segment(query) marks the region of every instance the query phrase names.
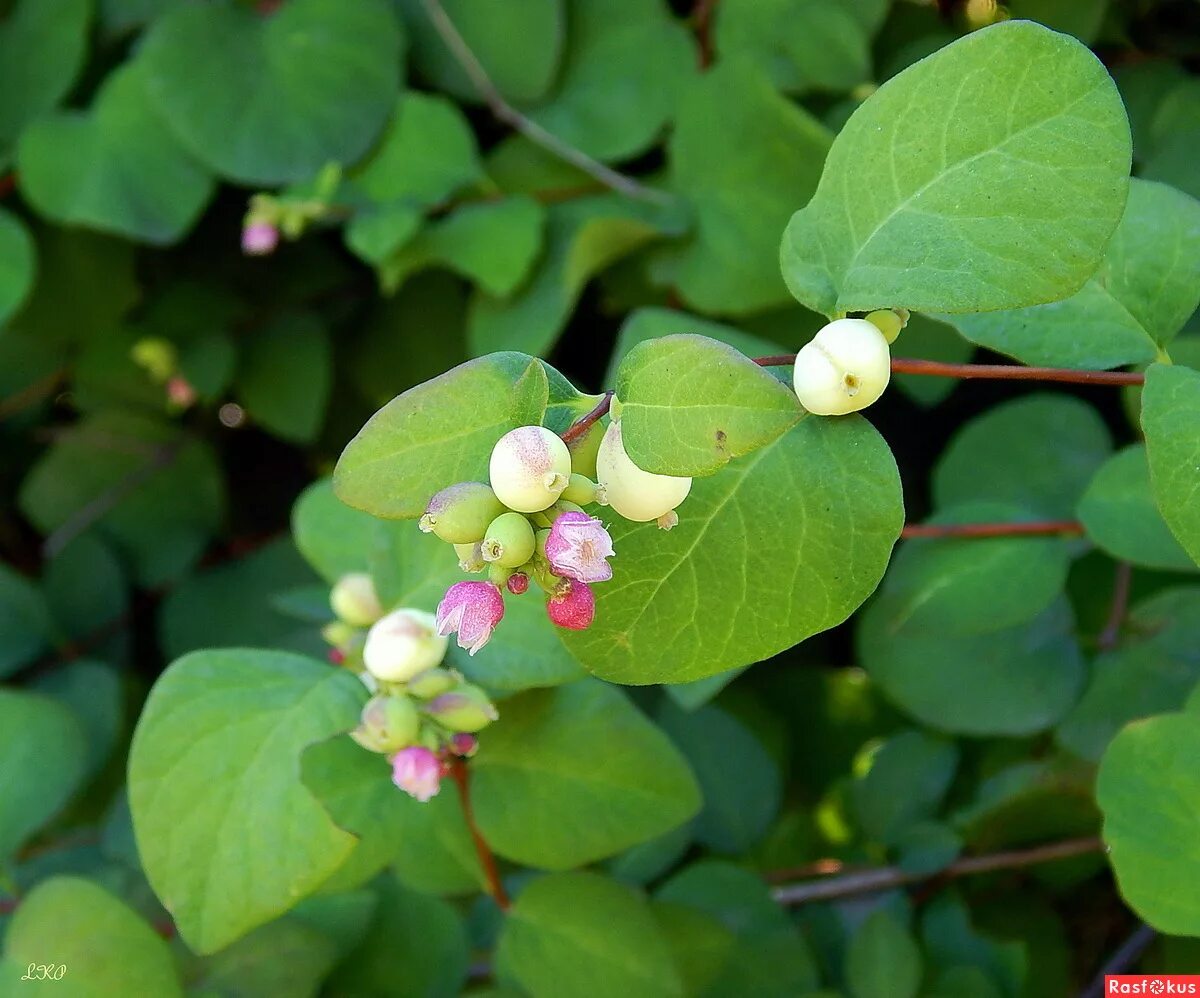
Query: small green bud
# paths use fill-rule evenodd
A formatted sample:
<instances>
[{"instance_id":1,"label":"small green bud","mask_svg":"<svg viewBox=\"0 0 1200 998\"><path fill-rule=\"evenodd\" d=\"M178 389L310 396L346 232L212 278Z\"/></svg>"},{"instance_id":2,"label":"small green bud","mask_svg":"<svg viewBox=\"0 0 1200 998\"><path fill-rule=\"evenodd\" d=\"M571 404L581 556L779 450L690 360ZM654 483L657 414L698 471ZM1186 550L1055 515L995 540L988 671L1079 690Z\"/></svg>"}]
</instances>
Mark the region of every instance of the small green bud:
<instances>
[{"instance_id":1,"label":"small green bud","mask_svg":"<svg viewBox=\"0 0 1200 998\"><path fill-rule=\"evenodd\" d=\"M178 361L176 349L172 343L160 337L146 337L136 342L130 351L131 359L148 373L153 380L160 383L166 382L177 370Z\"/></svg>"},{"instance_id":2,"label":"small green bud","mask_svg":"<svg viewBox=\"0 0 1200 998\"><path fill-rule=\"evenodd\" d=\"M478 482L464 482L447 487L433 496L419 522L420 529L425 532L432 532L441 539L453 544L468 544L482 540L491 522L506 510L489 485Z\"/></svg>"},{"instance_id":3,"label":"small green bud","mask_svg":"<svg viewBox=\"0 0 1200 998\"><path fill-rule=\"evenodd\" d=\"M468 574L481 571L487 566L483 557L480 542L453 545L458 556L460 569Z\"/></svg>"},{"instance_id":4,"label":"small green bud","mask_svg":"<svg viewBox=\"0 0 1200 998\"><path fill-rule=\"evenodd\" d=\"M425 700L431 699L452 689L460 680L459 676L449 670L441 668L433 668L419 674L405 684L407 692L418 699Z\"/></svg>"},{"instance_id":5,"label":"small green bud","mask_svg":"<svg viewBox=\"0 0 1200 998\"><path fill-rule=\"evenodd\" d=\"M368 627L382 616L383 610L378 599L371 575L365 573L349 573L340 577L330 593L330 604L333 611L340 620L354 627Z\"/></svg>"},{"instance_id":6,"label":"small green bud","mask_svg":"<svg viewBox=\"0 0 1200 998\"><path fill-rule=\"evenodd\" d=\"M595 482L581 474L573 473L570 477L568 486L563 492L559 500L560 504L564 501L574 504L590 504L596 501L597 486Z\"/></svg>"},{"instance_id":7,"label":"small green bud","mask_svg":"<svg viewBox=\"0 0 1200 998\"><path fill-rule=\"evenodd\" d=\"M498 712L485 692L477 686L465 684L452 691L440 695L425 705L423 709L441 725L452 732L473 733L477 732L498 718Z\"/></svg>"},{"instance_id":8,"label":"small green bud","mask_svg":"<svg viewBox=\"0 0 1200 998\"><path fill-rule=\"evenodd\" d=\"M336 648L344 650L362 644L365 638L360 629L338 619L322 627L322 636L327 643Z\"/></svg>"},{"instance_id":9,"label":"small green bud","mask_svg":"<svg viewBox=\"0 0 1200 998\"><path fill-rule=\"evenodd\" d=\"M865 316L865 320L876 326L890 344L894 342L907 323L909 315L908 310L888 308L874 311Z\"/></svg>"},{"instance_id":10,"label":"small green bud","mask_svg":"<svg viewBox=\"0 0 1200 998\"><path fill-rule=\"evenodd\" d=\"M563 513L568 512L583 513L587 515L581 506L573 502L560 499L555 505L550 508L547 512L551 514L551 527L554 521Z\"/></svg>"},{"instance_id":11,"label":"small green bud","mask_svg":"<svg viewBox=\"0 0 1200 998\"><path fill-rule=\"evenodd\" d=\"M360 724L351 734L357 743L371 751L383 753L396 752L412 744L416 740L420 726L420 717L415 705L407 696L379 695L370 699L363 708L360 718Z\"/></svg>"},{"instance_id":12,"label":"small green bud","mask_svg":"<svg viewBox=\"0 0 1200 998\"><path fill-rule=\"evenodd\" d=\"M522 565L532 557L535 547L534 531L528 519L519 513L510 511L497 516L487 528L486 534L481 544L482 557L486 562L499 564L503 568L514 569Z\"/></svg>"},{"instance_id":13,"label":"small green bud","mask_svg":"<svg viewBox=\"0 0 1200 998\"><path fill-rule=\"evenodd\" d=\"M602 420L598 420L581 436L571 441L567 446L570 452L572 471L588 478L594 479L596 475L596 457L604 433L605 427Z\"/></svg>"},{"instance_id":14,"label":"small green bud","mask_svg":"<svg viewBox=\"0 0 1200 998\"><path fill-rule=\"evenodd\" d=\"M502 566L498 563L491 563L488 568L488 577L490 582L498 588L505 588L509 580L514 573L515 569Z\"/></svg>"}]
</instances>

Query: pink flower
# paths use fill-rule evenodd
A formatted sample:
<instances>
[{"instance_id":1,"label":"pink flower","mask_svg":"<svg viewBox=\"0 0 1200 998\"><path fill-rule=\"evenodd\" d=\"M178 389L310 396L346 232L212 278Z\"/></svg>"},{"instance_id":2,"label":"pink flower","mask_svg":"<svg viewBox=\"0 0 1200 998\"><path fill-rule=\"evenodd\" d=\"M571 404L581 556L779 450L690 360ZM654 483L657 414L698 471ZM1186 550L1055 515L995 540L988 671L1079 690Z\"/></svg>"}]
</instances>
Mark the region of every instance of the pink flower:
<instances>
[{"instance_id":1,"label":"pink flower","mask_svg":"<svg viewBox=\"0 0 1200 998\"><path fill-rule=\"evenodd\" d=\"M439 634L444 636L457 632L457 644L473 655L487 643L504 614L504 602L499 588L490 582L474 581L464 581L451 585L436 611L436 627Z\"/></svg>"},{"instance_id":2,"label":"pink flower","mask_svg":"<svg viewBox=\"0 0 1200 998\"><path fill-rule=\"evenodd\" d=\"M614 556L612 540L600 520L582 512L567 511L558 516L554 522L545 544L545 554L555 574L583 583L603 582L612 579L612 569L605 559Z\"/></svg>"},{"instance_id":3,"label":"pink flower","mask_svg":"<svg viewBox=\"0 0 1200 998\"><path fill-rule=\"evenodd\" d=\"M243 228L241 240L241 247L244 254L257 256L271 254L278 245L279 237L278 229L272 223L258 221L247 223Z\"/></svg>"},{"instance_id":4,"label":"pink flower","mask_svg":"<svg viewBox=\"0 0 1200 998\"><path fill-rule=\"evenodd\" d=\"M582 630L591 626L595 613L595 597L587 584L569 578L564 581L564 586L560 593L550 598L547 603L547 612L554 625L573 630Z\"/></svg>"},{"instance_id":5,"label":"pink flower","mask_svg":"<svg viewBox=\"0 0 1200 998\"><path fill-rule=\"evenodd\" d=\"M393 781L397 787L403 790L420 802L426 802L439 793L443 764L434 753L425 747L413 746L400 751L392 758L393 772Z\"/></svg>"}]
</instances>

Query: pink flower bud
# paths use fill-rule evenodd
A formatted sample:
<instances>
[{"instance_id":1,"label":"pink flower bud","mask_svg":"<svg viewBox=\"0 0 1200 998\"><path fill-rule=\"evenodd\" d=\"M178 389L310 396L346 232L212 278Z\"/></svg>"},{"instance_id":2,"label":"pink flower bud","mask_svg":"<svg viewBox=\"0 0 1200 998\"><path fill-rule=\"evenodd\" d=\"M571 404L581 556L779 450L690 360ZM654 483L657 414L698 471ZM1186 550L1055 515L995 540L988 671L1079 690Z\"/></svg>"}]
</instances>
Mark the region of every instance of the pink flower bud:
<instances>
[{"instance_id":1,"label":"pink flower bud","mask_svg":"<svg viewBox=\"0 0 1200 998\"><path fill-rule=\"evenodd\" d=\"M399 752L392 758L393 772L393 781L397 787L403 790L420 802L426 802L439 793L443 765L434 753L427 748L414 745Z\"/></svg>"},{"instance_id":2,"label":"pink flower bud","mask_svg":"<svg viewBox=\"0 0 1200 998\"><path fill-rule=\"evenodd\" d=\"M551 597L547 603L547 612L554 625L573 630L583 630L589 627L593 621L595 613L595 598L589 586L582 582L568 578L559 593Z\"/></svg>"},{"instance_id":3,"label":"pink flower bud","mask_svg":"<svg viewBox=\"0 0 1200 998\"><path fill-rule=\"evenodd\" d=\"M168 401L174 406L181 409L188 409L197 401L197 393L195 389L187 379L179 374L168 378L166 385L166 393Z\"/></svg>"},{"instance_id":4,"label":"pink flower bud","mask_svg":"<svg viewBox=\"0 0 1200 998\"><path fill-rule=\"evenodd\" d=\"M614 555L612 540L600 520L585 513L567 511L555 518L545 545L545 554L555 574L580 582L589 583L607 581L612 578L612 569L605 559Z\"/></svg>"},{"instance_id":5,"label":"pink flower bud","mask_svg":"<svg viewBox=\"0 0 1200 998\"><path fill-rule=\"evenodd\" d=\"M276 249L279 239L279 231L272 223L261 221L253 221L245 224L242 231L241 246L244 254L254 256L269 255Z\"/></svg>"},{"instance_id":6,"label":"pink flower bud","mask_svg":"<svg viewBox=\"0 0 1200 998\"><path fill-rule=\"evenodd\" d=\"M472 757L478 749L479 744L478 739L475 735L461 732L453 735L450 740L448 746L450 752L455 755L464 758Z\"/></svg>"},{"instance_id":7,"label":"pink flower bud","mask_svg":"<svg viewBox=\"0 0 1200 998\"><path fill-rule=\"evenodd\" d=\"M529 576L521 572L516 572L509 577L506 583L506 587L511 594L518 595L522 595L529 589Z\"/></svg>"},{"instance_id":8,"label":"pink flower bud","mask_svg":"<svg viewBox=\"0 0 1200 998\"><path fill-rule=\"evenodd\" d=\"M436 612L436 626L439 634L445 636L457 632L457 644L473 655L487 643L504 614L504 600L499 588L490 582L466 581L453 584L447 591Z\"/></svg>"}]
</instances>

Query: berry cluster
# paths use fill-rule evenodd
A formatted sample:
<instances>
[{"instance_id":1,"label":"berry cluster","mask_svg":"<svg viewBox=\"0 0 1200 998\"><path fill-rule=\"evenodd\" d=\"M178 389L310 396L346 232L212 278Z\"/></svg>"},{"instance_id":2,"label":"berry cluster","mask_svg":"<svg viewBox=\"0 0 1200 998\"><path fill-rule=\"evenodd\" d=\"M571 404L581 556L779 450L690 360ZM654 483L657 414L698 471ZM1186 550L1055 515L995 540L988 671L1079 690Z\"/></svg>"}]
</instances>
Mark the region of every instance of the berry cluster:
<instances>
[{"instance_id":1,"label":"berry cluster","mask_svg":"<svg viewBox=\"0 0 1200 998\"><path fill-rule=\"evenodd\" d=\"M433 615L417 609L400 608L384 615L370 575L355 572L340 579L331 592L330 603L338 620L325 628L324 635L334 648L333 659L358 673L372 694L361 713L359 724L350 736L365 749L388 757L396 785L423 803L439 792L441 779L454 758L471 757L478 747L476 734L498 717L498 712L484 690L467 682L460 673L441 667L448 645L447 638L437 633Z\"/></svg>"},{"instance_id":2,"label":"berry cluster","mask_svg":"<svg viewBox=\"0 0 1200 998\"><path fill-rule=\"evenodd\" d=\"M489 483L465 482L452 485L432 496L419 527L454 545L462 570L469 573L487 572L487 581L462 581L451 586L436 610L436 628L439 635L457 634L458 644L473 654L486 644L505 613L504 590L513 595L525 594L532 581L547 594L547 615L559 628L585 630L594 620L595 600L591 586L612 578L613 541L601 520L583 509L590 504L606 505L627 519L639 522L655 521L666 530L679 522L674 511L690 491L691 479L651 474L636 466L623 449L620 421L613 421L604 432L592 464L585 447L573 454L562 438L543 426L523 426L507 432L494 446L489 463Z\"/></svg>"}]
</instances>

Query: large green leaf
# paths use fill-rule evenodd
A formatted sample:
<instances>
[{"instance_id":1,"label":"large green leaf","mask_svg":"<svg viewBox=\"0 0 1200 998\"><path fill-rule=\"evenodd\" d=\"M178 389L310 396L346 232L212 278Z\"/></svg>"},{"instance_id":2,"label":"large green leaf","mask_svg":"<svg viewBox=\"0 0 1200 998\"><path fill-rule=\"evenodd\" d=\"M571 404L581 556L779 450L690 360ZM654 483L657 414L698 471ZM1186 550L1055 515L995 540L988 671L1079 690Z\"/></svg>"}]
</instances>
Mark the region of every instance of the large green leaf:
<instances>
[{"instance_id":1,"label":"large green leaf","mask_svg":"<svg viewBox=\"0 0 1200 998\"><path fill-rule=\"evenodd\" d=\"M1100 655L1095 661L1088 687L1079 702L1057 729L1058 742L1088 761L1098 760L1114 734L1128 721L1182 708L1186 698L1200 680L1200 659L1195 652L1200 645L1200 588L1175 588L1160 592L1134 606L1125 623L1126 639L1117 647Z\"/></svg>"},{"instance_id":2,"label":"large green leaf","mask_svg":"<svg viewBox=\"0 0 1200 998\"><path fill-rule=\"evenodd\" d=\"M1009 21L969 34L889 80L854 113L833 144L816 195L790 222L782 247L783 272L791 291L802 303L825 314L890 306L942 312L970 312L1022 307L1056 300L1075 292L1095 270L1126 203L1131 151L1129 128L1119 94L1101 63L1080 43L1030 22Z\"/></svg>"},{"instance_id":3,"label":"large green leaf","mask_svg":"<svg viewBox=\"0 0 1200 998\"><path fill-rule=\"evenodd\" d=\"M887 910L879 909L874 912L859 926L847 948L845 973L854 998L913 998L917 993L922 978L922 961L919 947L909 932Z\"/></svg>"},{"instance_id":4,"label":"large green leaf","mask_svg":"<svg viewBox=\"0 0 1200 998\"><path fill-rule=\"evenodd\" d=\"M1113 455L1101 466L1079 502L1078 513L1090 539L1099 547L1115 558L1147 567L1179 571L1195 571L1196 565L1172 534L1155 504L1144 445L1132 445Z\"/></svg>"},{"instance_id":5,"label":"large green leaf","mask_svg":"<svg viewBox=\"0 0 1200 998\"><path fill-rule=\"evenodd\" d=\"M197 158L225 177L252 185L308 179L329 161L352 162L365 153L378 134L394 104L399 78L401 41L395 16L384 0L363 0L348 7L339 0L291 0L267 16L232 0L182 6L167 12L154 23L141 50L150 90L170 127Z\"/></svg>"},{"instance_id":6,"label":"large green leaf","mask_svg":"<svg viewBox=\"0 0 1200 998\"><path fill-rule=\"evenodd\" d=\"M94 881L62 875L42 882L22 900L5 937L4 957L21 967L50 963L66 967L62 979L22 981L9 993L46 998L67 993L78 998L111 998L118 995L152 995L156 998L182 998L184 991L174 959L167 943L136 913Z\"/></svg>"},{"instance_id":7,"label":"large green leaf","mask_svg":"<svg viewBox=\"0 0 1200 998\"><path fill-rule=\"evenodd\" d=\"M683 993L667 944L643 896L622 885L594 873L576 872L543 877L525 888L506 917L496 957L502 974L514 978L534 998L669 998Z\"/></svg>"},{"instance_id":8,"label":"large green leaf","mask_svg":"<svg viewBox=\"0 0 1200 998\"><path fill-rule=\"evenodd\" d=\"M62 809L84 776L86 744L81 726L69 710L46 696L0 688L0 784L4 789L4 804L0 811L0 861L7 862L22 843Z\"/></svg>"},{"instance_id":9,"label":"large green leaf","mask_svg":"<svg viewBox=\"0 0 1200 998\"><path fill-rule=\"evenodd\" d=\"M51 4L41 0L19 0L0 24L0 163L4 159L25 125L57 104L70 88L85 59L91 10L90 0L60 0Z\"/></svg>"},{"instance_id":10,"label":"large green leaf","mask_svg":"<svg viewBox=\"0 0 1200 998\"><path fill-rule=\"evenodd\" d=\"M804 414L793 391L732 347L701 335L674 335L651 340L634 347L620 365L615 392L621 403L622 440L630 457L639 467L654 473L689 477L712 474L732 460L770 443L800 420Z\"/></svg>"},{"instance_id":11,"label":"large green leaf","mask_svg":"<svg viewBox=\"0 0 1200 998\"><path fill-rule=\"evenodd\" d=\"M1200 936L1200 898L1180 885L1194 883L1200 875L1200 769L1195 765L1200 749L1200 714L1193 712L1163 715L1134 722L1119 732L1104 755L1096 782L1097 801L1104 813L1103 835L1122 896L1134 911L1154 928L1171 935Z\"/></svg>"},{"instance_id":12,"label":"large green leaf","mask_svg":"<svg viewBox=\"0 0 1200 998\"><path fill-rule=\"evenodd\" d=\"M1110 242L1099 269L1076 294L1064 300L1023 309L955 317L954 323L970 340L1030 364L1100 369L1155 360L1200 303L1200 202L1166 185L1133 179L1125 213Z\"/></svg>"},{"instance_id":13,"label":"large green leaf","mask_svg":"<svg viewBox=\"0 0 1200 998\"><path fill-rule=\"evenodd\" d=\"M52 622L44 597L35 584L26 579L5 564L0 563L0 676L5 675L32 661L50 645L52 636Z\"/></svg>"},{"instance_id":14,"label":"large green leaf","mask_svg":"<svg viewBox=\"0 0 1200 998\"><path fill-rule=\"evenodd\" d=\"M351 673L287 653L233 649L199 651L175 661L155 684L135 732L129 763L129 792L138 847L148 879L189 945L199 953L213 952L291 908L336 870L352 851L356 839L338 827L300 780L300 755L308 745L352 729L367 692Z\"/></svg>"},{"instance_id":15,"label":"large green leaf","mask_svg":"<svg viewBox=\"0 0 1200 998\"><path fill-rule=\"evenodd\" d=\"M136 63L123 66L108 77L89 111L64 111L40 119L25 130L19 143L17 164L22 192L39 211L51 219L158 244L172 243L193 225L214 191L213 177L174 138L147 93L145 68Z\"/></svg>"},{"instance_id":16,"label":"large green leaf","mask_svg":"<svg viewBox=\"0 0 1200 998\"><path fill-rule=\"evenodd\" d=\"M778 272L778 235L797 205L809 200L816 188L832 135L812 117L774 91L765 78L748 64L723 61L689 86L681 102L678 122L667 147L674 188L691 203L695 214L695 235L672 262L672 281L685 301L702 311L720 314L745 313L788 302L788 292Z\"/></svg>"},{"instance_id":17,"label":"large green leaf","mask_svg":"<svg viewBox=\"0 0 1200 998\"><path fill-rule=\"evenodd\" d=\"M316 572L332 585L344 574L367 571L371 551L374 547L378 520L341 502L335 495L330 478L322 478L305 489L292 508L291 527L296 547Z\"/></svg>"},{"instance_id":18,"label":"large green leaf","mask_svg":"<svg viewBox=\"0 0 1200 998\"><path fill-rule=\"evenodd\" d=\"M17 219L6 211L0 210L0 324L4 323L23 302L27 296L34 281L36 262L33 242L25 228Z\"/></svg>"},{"instance_id":19,"label":"large green leaf","mask_svg":"<svg viewBox=\"0 0 1200 998\"><path fill-rule=\"evenodd\" d=\"M834 419L807 418L769 445L733 462L719 474L695 481L689 496L678 510L680 524L665 534L653 524L615 523L611 528L620 568L613 581L596 587L596 620L589 630L563 633L564 642L587 669L607 680L636 684L688 681L762 660L844 620L876 588L902 526L903 512L897 468L885 443L867 423L857 416Z\"/></svg>"},{"instance_id":20,"label":"large green leaf","mask_svg":"<svg viewBox=\"0 0 1200 998\"><path fill-rule=\"evenodd\" d=\"M249 417L279 437L299 443L309 443L316 437L323 423L333 378L332 350L326 330L318 318L309 312L282 316L247 340L243 348L237 380L237 389Z\"/></svg>"},{"instance_id":21,"label":"large green leaf","mask_svg":"<svg viewBox=\"0 0 1200 998\"><path fill-rule=\"evenodd\" d=\"M959 754L954 744L943 738L916 730L906 730L888 739L871 754L869 768L851 784L849 795L854 814L867 837L873 841L890 845L900 843L917 823L936 815L957 769Z\"/></svg>"},{"instance_id":22,"label":"large green leaf","mask_svg":"<svg viewBox=\"0 0 1200 998\"><path fill-rule=\"evenodd\" d=\"M1142 397L1141 424L1146 437L1146 447L1155 499L1164 519L1176 538L1194 561L1200 564L1200 421L1200 373L1192 368L1154 364L1147 371Z\"/></svg>"},{"instance_id":23,"label":"large green leaf","mask_svg":"<svg viewBox=\"0 0 1200 998\"><path fill-rule=\"evenodd\" d=\"M588 678L553 690L528 692L501 703L499 720L482 737L485 746L471 764L473 801L480 829L496 853L526 865L558 870L586 864L668 831L690 818L700 806L699 790L685 761L665 736L632 705L621 691Z\"/></svg>"}]
</instances>

